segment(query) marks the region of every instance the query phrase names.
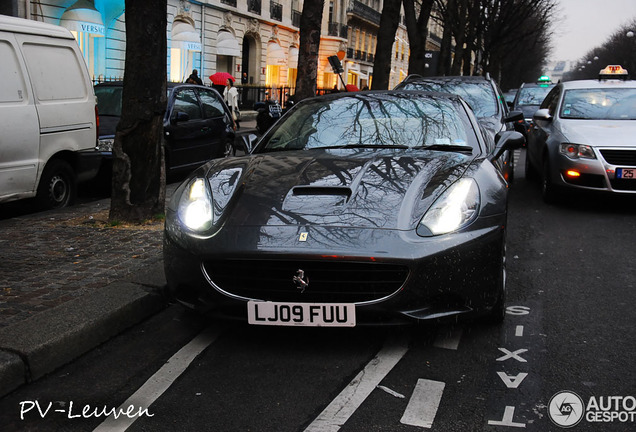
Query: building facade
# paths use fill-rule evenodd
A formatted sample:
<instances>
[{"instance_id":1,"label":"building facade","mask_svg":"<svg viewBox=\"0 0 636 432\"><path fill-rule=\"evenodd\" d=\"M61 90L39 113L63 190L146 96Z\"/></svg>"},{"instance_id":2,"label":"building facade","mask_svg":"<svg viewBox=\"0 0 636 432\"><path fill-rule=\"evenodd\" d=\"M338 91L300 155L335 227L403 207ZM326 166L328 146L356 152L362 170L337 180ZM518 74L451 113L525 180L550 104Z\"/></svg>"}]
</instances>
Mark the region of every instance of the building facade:
<instances>
[{"instance_id":1,"label":"building facade","mask_svg":"<svg viewBox=\"0 0 636 432\"><path fill-rule=\"evenodd\" d=\"M205 84L210 84L208 76L216 72L227 72L236 77L238 84L275 88L294 87L297 75L300 19L303 4L301 0L168 0L167 53L167 72L169 81L185 81L193 69L197 69ZM96 81L123 78L126 40L124 0L13 0L17 15L24 18L61 25L71 30L78 41L92 77ZM373 64L383 0L327 0L325 5L319 54L319 70L317 88L322 89L343 88L344 84L354 85L361 89L371 85L373 74ZM405 27L401 23L395 41L391 80L391 88L406 76L410 51ZM342 61L345 71L341 78L332 71L327 57L337 55Z\"/></svg>"}]
</instances>

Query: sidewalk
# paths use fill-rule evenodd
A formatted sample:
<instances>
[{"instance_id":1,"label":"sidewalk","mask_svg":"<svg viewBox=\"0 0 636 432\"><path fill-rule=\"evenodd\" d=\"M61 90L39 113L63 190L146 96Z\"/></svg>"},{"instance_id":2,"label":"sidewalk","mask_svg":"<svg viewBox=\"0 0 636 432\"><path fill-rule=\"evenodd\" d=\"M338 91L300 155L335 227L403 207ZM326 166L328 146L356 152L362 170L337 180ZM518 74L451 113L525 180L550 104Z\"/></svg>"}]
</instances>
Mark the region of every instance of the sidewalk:
<instances>
[{"instance_id":1,"label":"sidewalk","mask_svg":"<svg viewBox=\"0 0 636 432\"><path fill-rule=\"evenodd\" d=\"M166 307L166 301L160 294L165 284L162 256L163 222L140 227L111 227L106 224L111 200L107 198L58 210L36 213L0 221L0 247L2 254L0 261L0 398L24 384L38 379ZM240 134L252 133L256 122L246 119L241 125ZM166 204L178 184L173 184L166 187Z\"/></svg>"}]
</instances>

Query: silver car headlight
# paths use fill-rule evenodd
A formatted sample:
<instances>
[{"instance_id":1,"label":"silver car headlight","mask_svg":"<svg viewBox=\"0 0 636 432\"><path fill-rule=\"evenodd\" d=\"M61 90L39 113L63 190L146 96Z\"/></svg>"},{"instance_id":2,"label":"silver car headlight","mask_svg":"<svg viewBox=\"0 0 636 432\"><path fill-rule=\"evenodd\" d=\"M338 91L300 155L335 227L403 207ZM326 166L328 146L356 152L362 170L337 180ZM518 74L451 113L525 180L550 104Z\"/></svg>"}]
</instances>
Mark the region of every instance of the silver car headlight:
<instances>
[{"instance_id":1,"label":"silver car headlight","mask_svg":"<svg viewBox=\"0 0 636 432\"><path fill-rule=\"evenodd\" d=\"M569 143L561 143L559 150L561 154L563 154L572 159L577 159L581 158L588 159L596 159L594 152L592 147L588 145L575 144Z\"/></svg>"},{"instance_id":2,"label":"silver car headlight","mask_svg":"<svg viewBox=\"0 0 636 432\"><path fill-rule=\"evenodd\" d=\"M212 225L213 221L212 199L207 182L204 178L196 177L191 179L183 191L179 200L177 212L180 222L187 228L192 231L201 232L208 230Z\"/></svg>"},{"instance_id":3,"label":"silver car headlight","mask_svg":"<svg viewBox=\"0 0 636 432\"><path fill-rule=\"evenodd\" d=\"M417 229L417 233L422 236L431 236L449 233L465 227L475 220L479 212L480 202L479 188L475 180L471 178L463 178L452 185L442 194L428 210L421 220Z\"/></svg>"}]
</instances>

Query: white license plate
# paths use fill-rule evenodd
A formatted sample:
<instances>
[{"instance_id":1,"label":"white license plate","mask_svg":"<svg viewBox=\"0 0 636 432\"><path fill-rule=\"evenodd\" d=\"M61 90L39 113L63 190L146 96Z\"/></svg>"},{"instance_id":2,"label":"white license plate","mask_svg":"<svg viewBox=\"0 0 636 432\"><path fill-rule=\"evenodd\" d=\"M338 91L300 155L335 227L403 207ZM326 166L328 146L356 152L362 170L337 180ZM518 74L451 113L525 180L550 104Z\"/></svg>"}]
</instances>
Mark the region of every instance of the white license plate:
<instances>
[{"instance_id":1,"label":"white license plate","mask_svg":"<svg viewBox=\"0 0 636 432\"><path fill-rule=\"evenodd\" d=\"M636 169L628 168L617 168L616 171L616 178L625 179L632 179L636 180Z\"/></svg>"},{"instance_id":2,"label":"white license plate","mask_svg":"<svg viewBox=\"0 0 636 432\"><path fill-rule=\"evenodd\" d=\"M270 302L248 301L248 323L256 325L299 326L351 327L356 325L355 304L284 303L282 302Z\"/></svg>"}]
</instances>

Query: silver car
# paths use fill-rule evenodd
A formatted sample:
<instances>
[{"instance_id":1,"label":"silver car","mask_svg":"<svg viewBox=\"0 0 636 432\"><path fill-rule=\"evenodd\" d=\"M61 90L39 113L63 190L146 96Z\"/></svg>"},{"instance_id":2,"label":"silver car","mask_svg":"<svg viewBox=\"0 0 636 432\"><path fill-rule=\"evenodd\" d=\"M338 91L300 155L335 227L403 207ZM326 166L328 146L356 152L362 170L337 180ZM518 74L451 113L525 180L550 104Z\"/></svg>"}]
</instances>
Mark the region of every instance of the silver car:
<instances>
[{"instance_id":1,"label":"silver car","mask_svg":"<svg viewBox=\"0 0 636 432\"><path fill-rule=\"evenodd\" d=\"M626 79L628 73L618 65L602 70L598 80L585 80L560 83L548 94L533 118L534 124L528 135L526 159L526 176L530 178L538 176L541 180L543 197L546 202L554 202L560 192L576 189L606 192L617 194L636 194L636 81Z\"/></svg>"}]
</instances>

